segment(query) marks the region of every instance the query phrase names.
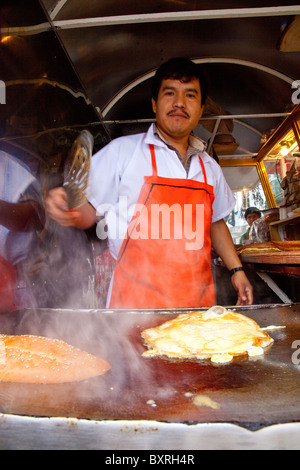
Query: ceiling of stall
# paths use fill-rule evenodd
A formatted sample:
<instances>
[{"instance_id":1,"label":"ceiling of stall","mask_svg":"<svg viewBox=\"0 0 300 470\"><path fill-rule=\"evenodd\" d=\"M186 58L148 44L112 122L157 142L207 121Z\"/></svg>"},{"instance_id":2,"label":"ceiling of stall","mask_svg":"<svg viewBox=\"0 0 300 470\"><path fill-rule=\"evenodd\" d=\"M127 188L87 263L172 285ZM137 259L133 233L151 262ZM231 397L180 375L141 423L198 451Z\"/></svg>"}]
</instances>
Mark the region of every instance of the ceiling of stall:
<instances>
[{"instance_id":1,"label":"ceiling of stall","mask_svg":"<svg viewBox=\"0 0 300 470\"><path fill-rule=\"evenodd\" d=\"M264 137L277 127L292 109L293 82L300 79L300 51L284 52L280 50L281 42L300 13L300 5L290 0L256 0L240 2L240 0L149 0L145 3L138 0L29 0L1 0L0 11L1 34L0 53L1 66L0 79L6 83L6 104L0 104L2 135L0 139L0 148L12 148L21 158L36 161L37 156L51 166L51 158L61 149L67 148L79 129L88 128L94 133L97 149L116 136L145 130L154 117L151 108L151 77L160 64L171 57L180 56L189 57L203 68L210 84L209 98L204 117L195 132L207 141L210 153L216 152L219 158L243 157L251 158L257 154Z\"/></svg>"}]
</instances>

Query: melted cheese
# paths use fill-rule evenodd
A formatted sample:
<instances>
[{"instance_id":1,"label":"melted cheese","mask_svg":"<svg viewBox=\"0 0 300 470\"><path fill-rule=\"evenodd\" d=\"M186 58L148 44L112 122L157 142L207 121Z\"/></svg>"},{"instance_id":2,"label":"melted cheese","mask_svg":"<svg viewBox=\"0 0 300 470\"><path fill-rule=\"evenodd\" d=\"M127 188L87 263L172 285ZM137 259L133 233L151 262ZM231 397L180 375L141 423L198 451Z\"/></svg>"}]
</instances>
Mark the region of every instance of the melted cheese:
<instances>
[{"instance_id":1,"label":"melted cheese","mask_svg":"<svg viewBox=\"0 0 300 470\"><path fill-rule=\"evenodd\" d=\"M268 334L261 330L258 324L253 320L241 314L229 311L222 307L214 307L205 312L194 312L180 315L176 318L157 327L145 330L142 334L144 340L149 349L143 353L143 356L165 356L173 358L192 358L205 359L210 358L213 363L224 363L231 362L234 356L249 354L249 356L260 356L264 354L264 348L270 345L273 341Z\"/></svg>"}]
</instances>

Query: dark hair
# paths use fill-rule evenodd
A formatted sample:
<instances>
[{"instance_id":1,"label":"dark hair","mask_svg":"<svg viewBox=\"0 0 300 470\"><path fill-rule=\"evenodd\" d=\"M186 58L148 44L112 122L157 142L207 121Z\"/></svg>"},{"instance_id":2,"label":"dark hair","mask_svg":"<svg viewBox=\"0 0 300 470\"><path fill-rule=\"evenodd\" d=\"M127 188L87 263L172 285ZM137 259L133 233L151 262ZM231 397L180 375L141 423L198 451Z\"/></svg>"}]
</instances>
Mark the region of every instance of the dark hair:
<instances>
[{"instance_id":1,"label":"dark hair","mask_svg":"<svg viewBox=\"0 0 300 470\"><path fill-rule=\"evenodd\" d=\"M262 215L259 209L255 207L250 207L246 210L245 215L245 219L247 219L248 215L253 214L251 213L256 213L260 218Z\"/></svg>"},{"instance_id":2,"label":"dark hair","mask_svg":"<svg viewBox=\"0 0 300 470\"><path fill-rule=\"evenodd\" d=\"M202 103L204 105L207 98L208 92L208 86L206 78L203 73L199 66L189 59L183 58L173 58L161 65L157 71L154 77L152 87L152 96L155 101L157 101L158 96L163 80L170 79L174 79L179 80L184 82L188 82L194 79L198 79L200 83Z\"/></svg>"}]
</instances>

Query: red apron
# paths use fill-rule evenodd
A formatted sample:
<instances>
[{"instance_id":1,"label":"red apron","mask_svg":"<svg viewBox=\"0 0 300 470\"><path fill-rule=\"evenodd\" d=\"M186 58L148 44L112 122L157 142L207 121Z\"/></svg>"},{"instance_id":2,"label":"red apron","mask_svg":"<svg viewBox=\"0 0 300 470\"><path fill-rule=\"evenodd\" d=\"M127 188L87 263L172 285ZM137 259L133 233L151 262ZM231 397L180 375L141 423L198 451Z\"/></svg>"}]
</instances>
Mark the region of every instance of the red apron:
<instances>
[{"instance_id":1,"label":"red apron","mask_svg":"<svg viewBox=\"0 0 300 470\"><path fill-rule=\"evenodd\" d=\"M14 310L15 306L15 299L16 277L15 270L5 259L0 256L0 313Z\"/></svg>"},{"instance_id":2,"label":"red apron","mask_svg":"<svg viewBox=\"0 0 300 470\"><path fill-rule=\"evenodd\" d=\"M153 174L145 177L145 181L140 193L137 205L118 256L114 276L110 304L110 308L188 308L215 305L215 295L211 267L211 240L212 206L214 199L213 187L207 184L206 171L201 158L199 157L204 177L204 184L194 180L167 178L157 176L156 160L154 146L150 144Z\"/></svg>"}]
</instances>

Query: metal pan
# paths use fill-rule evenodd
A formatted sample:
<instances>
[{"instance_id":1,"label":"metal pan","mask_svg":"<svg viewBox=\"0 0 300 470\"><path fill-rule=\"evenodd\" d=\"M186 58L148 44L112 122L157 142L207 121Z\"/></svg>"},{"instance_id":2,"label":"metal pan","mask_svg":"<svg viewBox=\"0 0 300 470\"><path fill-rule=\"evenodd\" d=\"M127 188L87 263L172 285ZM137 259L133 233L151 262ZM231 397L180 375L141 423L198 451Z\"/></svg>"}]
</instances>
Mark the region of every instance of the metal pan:
<instances>
[{"instance_id":1,"label":"metal pan","mask_svg":"<svg viewBox=\"0 0 300 470\"><path fill-rule=\"evenodd\" d=\"M283 305L261 306L245 307L237 309L257 321L263 327L274 325L286 327L269 333L274 339L274 344L262 359L251 360L244 358L236 359L230 364L216 366L206 361L174 361L157 358L143 358L142 353L145 349L141 339L143 329L160 324L186 310L167 311L107 310L82 311L74 310L28 310L0 316L0 332L8 334L35 334L58 338L82 349L102 357L111 363L112 369L106 375L83 382L60 385L27 385L0 383L0 411L3 415L35 417L35 419L61 417L79 420L86 419L96 422L127 422L130 427L134 423L167 423L175 429L177 425L193 426L208 423L214 424L237 425L253 432L263 428L286 423L300 423L300 353L296 352L300 345L300 305Z\"/></svg>"}]
</instances>

